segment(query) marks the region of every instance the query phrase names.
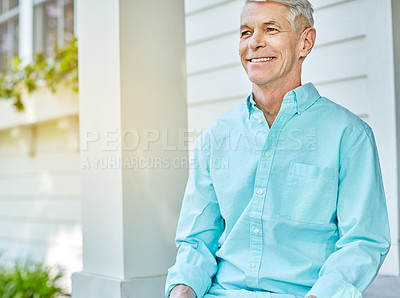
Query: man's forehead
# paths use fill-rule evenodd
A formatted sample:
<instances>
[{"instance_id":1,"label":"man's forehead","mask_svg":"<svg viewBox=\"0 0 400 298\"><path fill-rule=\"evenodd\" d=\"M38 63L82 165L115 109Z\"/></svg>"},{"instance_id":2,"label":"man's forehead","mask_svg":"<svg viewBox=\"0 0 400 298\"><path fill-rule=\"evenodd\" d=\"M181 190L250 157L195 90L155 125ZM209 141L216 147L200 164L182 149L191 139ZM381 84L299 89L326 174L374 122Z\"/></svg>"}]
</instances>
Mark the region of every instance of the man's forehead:
<instances>
[{"instance_id":1,"label":"man's forehead","mask_svg":"<svg viewBox=\"0 0 400 298\"><path fill-rule=\"evenodd\" d=\"M250 2L245 5L242 12L241 19L241 24L246 23L250 21L255 21L265 23L274 23L282 25L288 21L287 19L289 10L286 6L280 3L271 1L266 1L268 2L262 1L264 2Z\"/></svg>"},{"instance_id":2,"label":"man's forehead","mask_svg":"<svg viewBox=\"0 0 400 298\"><path fill-rule=\"evenodd\" d=\"M260 14L256 15L250 15L242 16L240 23L241 27L246 26L250 27L252 26L273 25L280 27L286 27L291 26L290 22L287 17L287 15L281 16L283 17L278 18L275 16Z\"/></svg>"},{"instance_id":3,"label":"man's forehead","mask_svg":"<svg viewBox=\"0 0 400 298\"><path fill-rule=\"evenodd\" d=\"M262 12L268 11L272 11L275 13L282 12L286 12L289 10L288 6L282 3L273 1L253 1L246 3L243 8L243 12L254 11L264 11Z\"/></svg>"}]
</instances>

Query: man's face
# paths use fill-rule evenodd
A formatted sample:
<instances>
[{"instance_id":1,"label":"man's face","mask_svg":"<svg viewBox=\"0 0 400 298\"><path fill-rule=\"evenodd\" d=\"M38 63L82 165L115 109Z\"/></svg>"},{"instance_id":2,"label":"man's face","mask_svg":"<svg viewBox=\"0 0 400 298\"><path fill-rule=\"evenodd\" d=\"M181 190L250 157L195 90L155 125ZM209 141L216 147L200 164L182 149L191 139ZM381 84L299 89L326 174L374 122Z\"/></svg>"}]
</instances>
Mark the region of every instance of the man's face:
<instances>
[{"instance_id":1,"label":"man's face","mask_svg":"<svg viewBox=\"0 0 400 298\"><path fill-rule=\"evenodd\" d=\"M239 53L242 64L251 82L258 85L271 85L278 86L283 82L297 77L300 73L299 36L293 32L291 24L288 19L289 10L285 5L275 2L249 2L245 7L242 15L240 36Z\"/></svg>"}]
</instances>

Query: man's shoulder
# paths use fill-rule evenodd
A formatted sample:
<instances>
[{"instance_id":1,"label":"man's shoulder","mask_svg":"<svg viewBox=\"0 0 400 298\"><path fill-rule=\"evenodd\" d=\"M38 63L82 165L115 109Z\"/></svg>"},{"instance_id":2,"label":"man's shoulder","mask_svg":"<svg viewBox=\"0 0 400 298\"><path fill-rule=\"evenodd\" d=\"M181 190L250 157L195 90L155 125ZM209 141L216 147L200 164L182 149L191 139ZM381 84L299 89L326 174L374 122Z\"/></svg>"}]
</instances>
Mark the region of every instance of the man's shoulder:
<instances>
[{"instance_id":1,"label":"man's shoulder","mask_svg":"<svg viewBox=\"0 0 400 298\"><path fill-rule=\"evenodd\" d=\"M212 126L225 125L229 125L232 123L236 123L240 119L245 119L249 116L246 102L243 103L219 116Z\"/></svg>"},{"instance_id":2,"label":"man's shoulder","mask_svg":"<svg viewBox=\"0 0 400 298\"><path fill-rule=\"evenodd\" d=\"M226 112L217 118L210 126L203 130L199 137L200 143L207 147L210 140L217 142L222 141L233 132L237 131L242 130L244 124L249 116L246 103L243 103L238 106Z\"/></svg>"},{"instance_id":3,"label":"man's shoulder","mask_svg":"<svg viewBox=\"0 0 400 298\"><path fill-rule=\"evenodd\" d=\"M345 107L325 97L321 97L315 106L315 112L322 117L320 117L321 121L324 121L326 127L331 131L335 131L341 135L342 135L342 141L349 140L349 141L358 139L367 138L374 143L374 138L372 130L370 126L363 120L358 116ZM327 125L328 122L331 125Z\"/></svg>"},{"instance_id":4,"label":"man's shoulder","mask_svg":"<svg viewBox=\"0 0 400 298\"><path fill-rule=\"evenodd\" d=\"M368 129L369 125L358 116L347 108L325 97L321 97L318 101L317 106L316 104L317 113L322 114L323 118L333 123L338 127L347 128L352 128L362 130Z\"/></svg>"},{"instance_id":5,"label":"man's shoulder","mask_svg":"<svg viewBox=\"0 0 400 298\"><path fill-rule=\"evenodd\" d=\"M215 133L238 128L239 126L243 125L249 115L248 112L246 103L243 103L238 106L226 112L217 118L212 124L206 131Z\"/></svg>"}]
</instances>

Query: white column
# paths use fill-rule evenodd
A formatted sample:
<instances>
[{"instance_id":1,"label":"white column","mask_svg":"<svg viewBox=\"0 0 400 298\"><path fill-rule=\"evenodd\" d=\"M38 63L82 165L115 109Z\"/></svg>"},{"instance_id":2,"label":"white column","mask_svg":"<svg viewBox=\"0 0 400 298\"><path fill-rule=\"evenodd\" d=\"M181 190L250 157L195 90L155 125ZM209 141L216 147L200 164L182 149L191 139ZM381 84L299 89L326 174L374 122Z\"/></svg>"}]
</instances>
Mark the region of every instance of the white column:
<instances>
[{"instance_id":1,"label":"white column","mask_svg":"<svg viewBox=\"0 0 400 298\"><path fill-rule=\"evenodd\" d=\"M32 61L33 57L33 0L20 0L19 3L19 55L22 59L24 63L28 63Z\"/></svg>"},{"instance_id":2,"label":"white column","mask_svg":"<svg viewBox=\"0 0 400 298\"><path fill-rule=\"evenodd\" d=\"M179 210L189 169L182 162L187 161L187 150L181 147L187 123L185 72L184 13L183 1L171 0L85 0L77 1L79 42L80 110L82 185L83 272L73 274L72 297L137 297L156 298L163 296L167 268L173 264L176 252L173 242Z\"/></svg>"}]
</instances>

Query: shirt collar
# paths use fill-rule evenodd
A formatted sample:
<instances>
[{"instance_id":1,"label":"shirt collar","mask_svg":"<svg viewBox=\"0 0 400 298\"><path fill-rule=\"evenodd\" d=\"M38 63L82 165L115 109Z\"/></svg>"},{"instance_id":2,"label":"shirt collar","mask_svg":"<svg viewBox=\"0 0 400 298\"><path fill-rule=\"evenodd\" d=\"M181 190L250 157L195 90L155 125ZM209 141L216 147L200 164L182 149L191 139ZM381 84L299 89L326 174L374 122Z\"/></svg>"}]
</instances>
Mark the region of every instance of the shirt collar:
<instances>
[{"instance_id":1,"label":"shirt collar","mask_svg":"<svg viewBox=\"0 0 400 298\"><path fill-rule=\"evenodd\" d=\"M299 115L306 110L316 101L321 97L314 85L312 83L308 83L298 87L286 93L283 100L284 102L293 100L293 97L296 105L296 111ZM253 92L247 98L247 105L249 116L254 108L255 104L256 104L253 97Z\"/></svg>"},{"instance_id":2,"label":"shirt collar","mask_svg":"<svg viewBox=\"0 0 400 298\"><path fill-rule=\"evenodd\" d=\"M249 96L248 96L246 101L247 103L247 108L249 113L249 117L250 115L252 110L256 104L253 97L253 93L251 92Z\"/></svg>"},{"instance_id":3,"label":"shirt collar","mask_svg":"<svg viewBox=\"0 0 400 298\"><path fill-rule=\"evenodd\" d=\"M312 83L307 83L307 84L300 86L292 91L290 91L294 93L295 101L297 105L297 113L300 114L306 110L311 106L321 97L319 93L315 87Z\"/></svg>"}]
</instances>

